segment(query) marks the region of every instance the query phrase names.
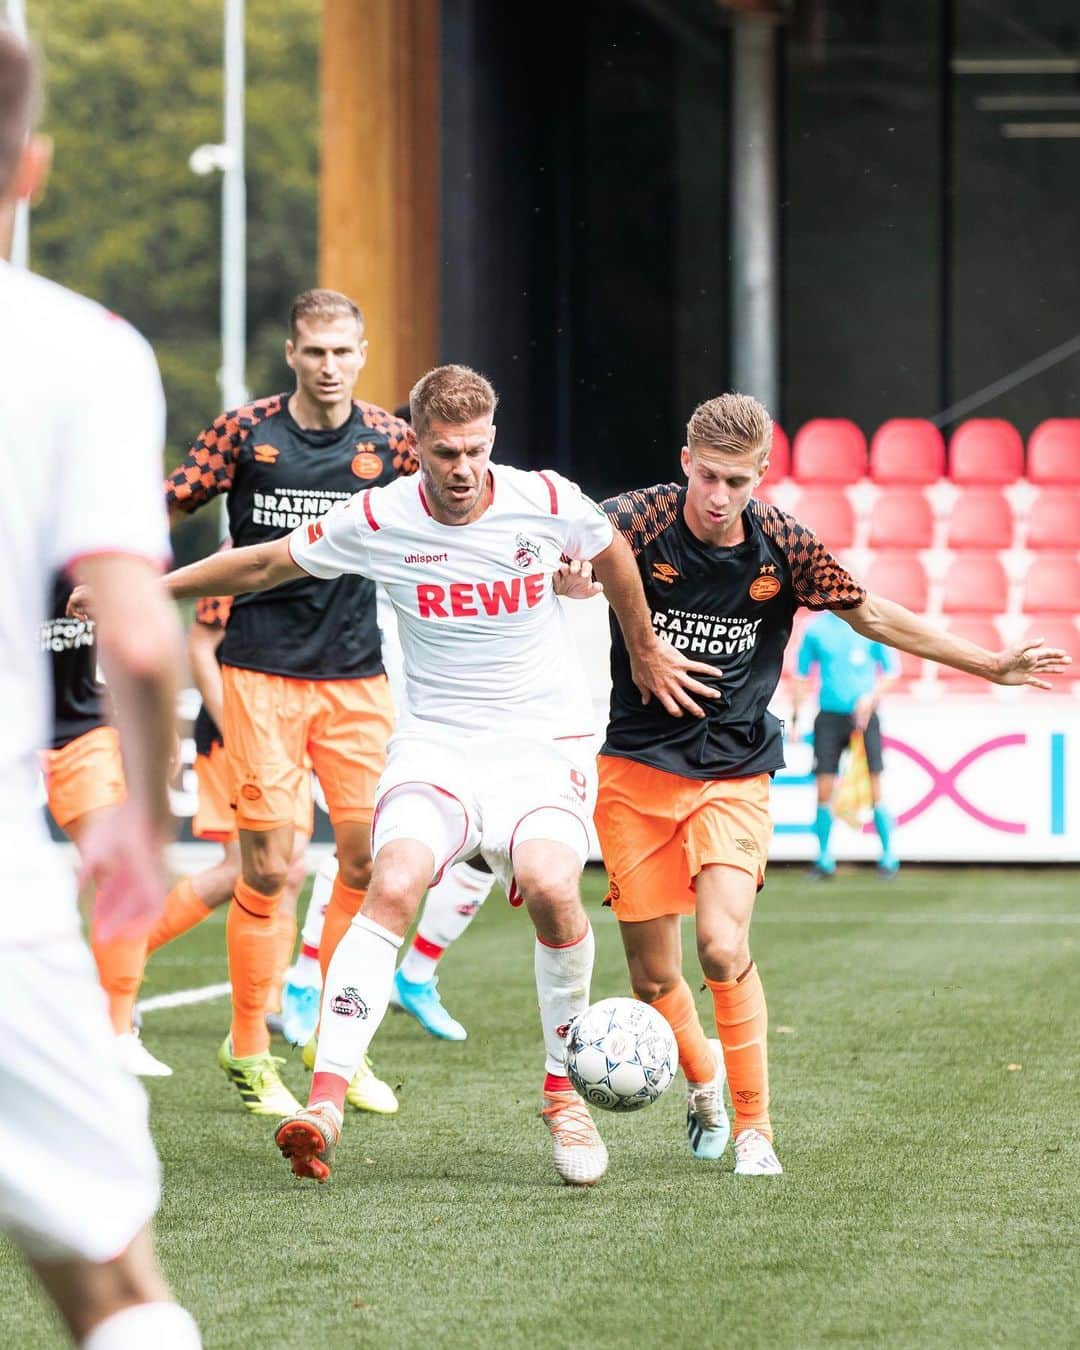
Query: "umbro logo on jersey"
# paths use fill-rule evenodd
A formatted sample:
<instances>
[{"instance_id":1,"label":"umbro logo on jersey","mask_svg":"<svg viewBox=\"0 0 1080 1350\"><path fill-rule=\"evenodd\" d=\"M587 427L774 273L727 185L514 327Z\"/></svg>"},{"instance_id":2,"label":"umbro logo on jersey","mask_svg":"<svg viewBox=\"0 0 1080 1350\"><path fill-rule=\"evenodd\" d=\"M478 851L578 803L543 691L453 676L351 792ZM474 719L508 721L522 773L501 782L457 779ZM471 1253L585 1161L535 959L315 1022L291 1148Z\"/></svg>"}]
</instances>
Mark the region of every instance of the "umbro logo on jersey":
<instances>
[{"instance_id":1,"label":"umbro logo on jersey","mask_svg":"<svg viewBox=\"0 0 1080 1350\"><path fill-rule=\"evenodd\" d=\"M679 578L679 572L671 565L664 562L654 562L652 569L652 576L654 580L660 581L670 585Z\"/></svg>"},{"instance_id":2,"label":"umbro logo on jersey","mask_svg":"<svg viewBox=\"0 0 1080 1350\"><path fill-rule=\"evenodd\" d=\"M259 463L272 465L275 464L280 454L280 448L270 444L262 443L254 446L252 451L255 461Z\"/></svg>"}]
</instances>

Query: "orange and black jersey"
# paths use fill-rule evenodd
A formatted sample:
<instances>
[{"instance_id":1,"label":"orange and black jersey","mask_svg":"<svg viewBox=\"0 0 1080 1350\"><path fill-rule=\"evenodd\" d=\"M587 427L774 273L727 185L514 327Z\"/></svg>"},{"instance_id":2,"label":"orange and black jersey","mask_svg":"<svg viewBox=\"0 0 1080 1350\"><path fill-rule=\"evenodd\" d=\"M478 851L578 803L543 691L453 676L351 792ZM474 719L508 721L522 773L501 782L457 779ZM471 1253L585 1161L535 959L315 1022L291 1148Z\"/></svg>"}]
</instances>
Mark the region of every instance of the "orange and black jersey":
<instances>
[{"instance_id":1,"label":"orange and black jersey","mask_svg":"<svg viewBox=\"0 0 1080 1350\"><path fill-rule=\"evenodd\" d=\"M796 608L845 609L861 605L866 594L808 529L772 505L752 500L743 517L745 540L734 547L712 547L697 539L684 521L685 486L666 484L618 495L602 505L634 551L655 630L691 658L717 666L719 699L704 701L705 718L670 716L655 699L644 706L630 675L629 660L620 628L612 617L612 689L610 721L602 753L632 759L683 777L706 780L750 776L784 767L781 724L767 709L778 682Z\"/></svg>"},{"instance_id":2,"label":"orange and black jersey","mask_svg":"<svg viewBox=\"0 0 1080 1350\"><path fill-rule=\"evenodd\" d=\"M301 429L288 410L288 394L279 394L223 414L197 438L184 462L165 481L168 505L191 512L221 492L227 493L229 534L238 548L284 537L302 523L316 519L361 488L384 485L417 469L413 434L409 425L372 404L355 401L350 418L339 429ZM359 678L383 672L376 616L374 584L367 579L351 575L329 582L306 577L264 592L237 597L219 657L225 665L305 679Z\"/></svg>"},{"instance_id":3,"label":"orange and black jersey","mask_svg":"<svg viewBox=\"0 0 1080 1350\"><path fill-rule=\"evenodd\" d=\"M94 621L66 618L65 609L73 588L72 582L62 574L54 578L51 617L41 627L41 647L50 657L54 696L53 735L50 749L60 749L87 732L106 724L103 699L104 688L97 678L97 658Z\"/></svg>"},{"instance_id":4,"label":"orange and black jersey","mask_svg":"<svg viewBox=\"0 0 1080 1350\"><path fill-rule=\"evenodd\" d=\"M234 597L202 597L196 603L195 622L212 629L225 630L228 624ZM201 702L193 730L196 754L209 755L215 744L223 744L222 732L206 708ZM216 651L220 663L221 645Z\"/></svg>"}]
</instances>

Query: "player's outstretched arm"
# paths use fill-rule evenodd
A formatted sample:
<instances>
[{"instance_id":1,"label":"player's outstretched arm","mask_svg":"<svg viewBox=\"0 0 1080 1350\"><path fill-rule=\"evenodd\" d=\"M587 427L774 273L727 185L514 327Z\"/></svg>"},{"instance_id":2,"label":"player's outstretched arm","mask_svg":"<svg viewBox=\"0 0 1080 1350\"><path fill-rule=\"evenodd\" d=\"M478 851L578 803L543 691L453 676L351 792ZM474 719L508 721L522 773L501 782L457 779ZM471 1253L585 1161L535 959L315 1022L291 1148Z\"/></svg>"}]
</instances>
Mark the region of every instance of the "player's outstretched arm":
<instances>
[{"instance_id":1,"label":"player's outstretched arm","mask_svg":"<svg viewBox=\"0 0 1080 1350\"><path fill-rule=\"evenodd\" d=\"M656 635L632 551L623 536L616 532L610 545L591 560L593 571L617 617L628 650L632 679L642 695L642 703L647 704L654 695L669 714L680 718L685 710L698 717L706 715L692 695L708 699L718 698L718 693L693 677L696 673L716 678L722 673L709 664L690 660Z\"/></svg>"},{"instance_id":2,"label":"player's outstretched arm","mask_svg":"<svg viewBox=\"0 0 1080 1350\"><path fill-rule=\"evenodd\" d=\"M208 714L219 728L223 721L223 683L220 665L217 658L217 651L224 639L225 629L221 627L211 627L196 620L188 630L187 639L188 658L193 680Z\"/></svg>"},{"instance_id":3,"label":"player's outstretched arm","mask_svg":"<svg viewBox=\"0 0 1080 1350\"><path fill-rule=\"evenodd\" d=\"M873 640L1003 685L1025 685L1044 690L1053 689L1044 676L1064 673L1072 662L1072 656L1063 650L1044 646L1040 639L994 653L971 642L938 629L922 617L885 597L868 594L864 603L853 609L836 611L856 631Z\"/></svg>"},{"instance_id":4,"label":"player's outstretched arm","mask_svg":"<svg viewBox=\"0 0 1080 1350\"><path fill-rule=\"evenodd\" d=\"M289 581L310 575L293 561L289 548L289 541L286 537L275 541L216 553L200 561L169 573L163 579L167 592L175 599L222 595L236 595L269 589ZM90 587L79 584L72 593L67 606L67 616L89 617L96 608L96 599Z\"/></svg>"}]
</instances>

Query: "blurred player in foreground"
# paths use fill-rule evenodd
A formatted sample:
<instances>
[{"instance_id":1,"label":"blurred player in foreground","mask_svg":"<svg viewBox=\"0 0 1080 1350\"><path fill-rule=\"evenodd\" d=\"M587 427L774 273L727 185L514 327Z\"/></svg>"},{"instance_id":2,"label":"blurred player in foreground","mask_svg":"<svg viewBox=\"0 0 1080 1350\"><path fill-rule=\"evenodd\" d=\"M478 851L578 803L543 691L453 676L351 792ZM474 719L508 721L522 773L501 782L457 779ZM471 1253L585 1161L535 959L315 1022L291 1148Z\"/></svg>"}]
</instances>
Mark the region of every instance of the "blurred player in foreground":
<instances>
[{"instance_id":1,"label":"blurred player in foreground","mask_svg":"<svg viewBox=\"0 0 1080 1350\"><path fill-rule=\"evenodd\" d=\"M322 1025L309 1106L280 1122L275 1138L297 1175L327 1179L342 1126L342 1107L350 1078L387 1010L398 950L425 890L452 862L481 853L503 883L512 903L524 903L536 930L534 961L546 1056L541 1113L552 1135L555 1169L568 1184L593 1184L606 1170L607 1152L586 1107L565 1078L564 1026L588 1005L594 938L579 897L579 875L587 853L596 774L588 748L592 719L589 697L552 584L563 554L590 559L624 631L634 678L644 697L658 697L673 714L684 708L700 714L691 693L712 694L691 677L696 666L654 637L631 554L601 511L564 478L491 464L496 398L488 380L463 366L445 366L424 375L410 394L421 472L414 478L360 493L287 539L210 558L172 574L167 583L175 596L261 589L307 576L328 581L355 572L383 583L397 612L410 695L379 784L373 828L374 871L365 903L334 954L323 991Z\"/></svg>"},{"instance_id":2,"label":"blurred player in foreground","mask_svg":"<svg viewBox=\"0 0 1080 1350\"><path fill-rule=\"evenodd\" d=\"M771 828L769 777L784 765L780 721L766 710L778 682L796 607L833 610L863 636L1001 683L1048 688L1043 676L1063 670L1071 658L1034 642L995 654L944 633L890 600L865 593L807 529L775 507L751 498L767 466L773 426L766 410L752 398L729 393L698 406L691 417L681 461L686 480L628 492L603 503L616 527L633 549L656 633L711 666L720 697L707 705L704 720L674 718L656 702L642 706L621 635L614 624L611 717L600 759L596 825L610 879L610 902L620 924L634 993L661 1011L675 1031L688 1084L688 1136L695 1157L718 1158L730 1135L721 1097L725 1067L734 1109L735 1173L767 1176L782 1170L772 1145L766 1048L767 1016L762 984L749 950L749 928L757 891L763 886ZM712 997L720 1048L707 1040L682 971L680 919L696 915L697 952Z\"/></svg>"},{"instance_id":3,"label":"blurred player in foreground","mask_svg":"<svg viewBox=\"0 0 1080 1350\"><path fill-rule=\"evenodd\" d=\"M129 795L82 840L83 863L98 885L98 918L104 938L148 925L164 899L164 843L170 831L166 776L171 747L179 632L156 575L168 548L159 493L165 408L155 362L147 345L129 326L82 298L0 261L0 370L0 462L6 487L0 500L0 571L5 589L0 641L0 678L9 715L0 734L0 796L5 824L0 853L9 898L0 911L0 1226L19 1244L76 1341L87 1350L187 1350L201 1343L191 1316L172 1301L154 1258L150 1222L159 1200L158 1164L148 1130L146 1097L120 1063L92 960L79 934L75 879L52 846L36 801L37 754L49 735L48 667L32 639L48 616L52 578L63 569L92 584L98 601L97 640L116 703ZM30 135L34 94L33 64L25 45L0 27L0 258L9 257L15 207L44 181L48 150ZM114 492L118 458L123 462L125 493Z\"/></svg>"},{"instance_id":4,"label":"blurred player in foreground","mask_svg":"<svg viewBox=\"0 0 1080 1350\"><path fill-rule=\"evenodd\" d=\"M899 662L894 650L862 635L834 614L828 613L809 624L800 640L788 736L795 737L799 712L807 700L810 673L817 667L820 676L819 709L813 727L814 764L817 792L815 831L819 853L810 873L812 878L827 879L833 877L837 865L830 847L833 818L833 797L841 755L861 735L868 768L874 823L883 849L877 868L883 878L895 878L900 866L892 844L894 821L882 798L883 752L877 706L899 672Z\"/></svg>"}]
</instances>

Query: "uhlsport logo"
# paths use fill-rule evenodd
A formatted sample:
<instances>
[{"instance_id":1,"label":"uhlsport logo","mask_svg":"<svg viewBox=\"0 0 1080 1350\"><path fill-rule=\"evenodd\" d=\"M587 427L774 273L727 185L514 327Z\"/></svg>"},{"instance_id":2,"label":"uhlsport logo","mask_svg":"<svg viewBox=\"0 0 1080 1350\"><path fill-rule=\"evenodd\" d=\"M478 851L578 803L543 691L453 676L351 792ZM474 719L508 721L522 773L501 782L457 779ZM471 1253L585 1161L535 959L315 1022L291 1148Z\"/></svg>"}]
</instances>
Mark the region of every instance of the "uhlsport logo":
<instances>
[{"instance_id":1,"label":"uhlsport logo","mask_svg":"<svg viewBox=\"0 0 1080 1350\"><path fill-rule=\"evenodd\" d=\"M330 999L330 1011L339 1016L367 1019L369 1011L368 1006L355 987L347 986Z\"/></svg>"}]
</instances>

